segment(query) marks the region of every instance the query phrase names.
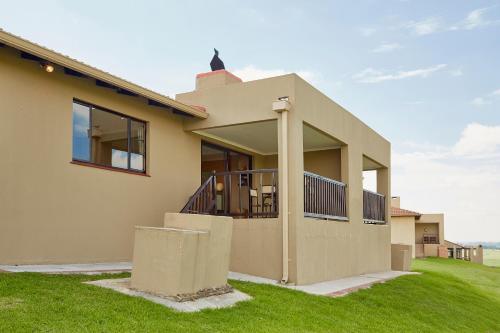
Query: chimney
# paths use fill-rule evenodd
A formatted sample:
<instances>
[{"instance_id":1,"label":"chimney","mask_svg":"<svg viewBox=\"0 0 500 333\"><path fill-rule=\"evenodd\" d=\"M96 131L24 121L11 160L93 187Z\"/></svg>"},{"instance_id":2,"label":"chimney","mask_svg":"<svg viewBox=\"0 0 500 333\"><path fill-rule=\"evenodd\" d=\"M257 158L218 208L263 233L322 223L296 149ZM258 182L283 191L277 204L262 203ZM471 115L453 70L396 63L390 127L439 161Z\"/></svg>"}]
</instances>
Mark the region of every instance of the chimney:
<instances>
[{"instance_id":1,"label":"chimney","mask_svg":"<svg viewBox=\"0 0 500 333\"><path fill-rule=\"evenodd\" d=\"M223 69L213 71L204 73L200 73L196 75L196 90L202 90L231 84L240 83L243 81L238 77L224 69Z\"/></svg>"},{"instance_id":2,"label":"chimney","mask_svg":"<svg viewBox=\"0 0 500 333\"><path fill-rule=\"evenodd\" d=\"M399 196L395 196L391 198L391 206L396 208L400 208L400 198Z\"/></svg>"}]
</instances>

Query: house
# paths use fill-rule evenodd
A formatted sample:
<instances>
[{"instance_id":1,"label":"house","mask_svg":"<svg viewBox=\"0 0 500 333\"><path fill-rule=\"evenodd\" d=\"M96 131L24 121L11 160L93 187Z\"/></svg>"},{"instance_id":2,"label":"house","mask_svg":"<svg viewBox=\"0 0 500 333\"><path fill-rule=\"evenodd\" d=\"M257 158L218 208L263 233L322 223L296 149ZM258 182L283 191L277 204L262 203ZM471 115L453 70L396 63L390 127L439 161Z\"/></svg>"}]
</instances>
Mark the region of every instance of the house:
<instances>
[{"instance_id":1,"label":"house","mask_svg":"<svg viewBox=\"0 0 500 333\"><path fill-rule=\"evenodd\" d=\"M366 273L390 270L390 183L390 143L354 116L295 74L245 82L225 70L197 74L195 91L177 95L174 100L0 30L0 151L0 264L77 263L131 261L135 226L162 226L165 212L233 216L233 231L230 270L298 284L304 284ZM366 170L377 170L377 193L363 190L361 173Z\"/></svg>"},{"instance_id":2,"label":"house","mask_svg":"<svg viewBox=\"0 0 500 333\"><path fill-rule=\"evenodd\" d=\"M467 246L445 240L444 243L448 251L448 258L452 258L457 259L469 261L480 264L483 264L483 249L482 245L473 245Z\"/></svg>"},{"instance_id":3,"label":"house","mask_svg":"<svg viewBox=\"0 0 500 333\"><path fill-rule=\"evenodd\" d=\"M444 242L444 214L425 214L401 208L399 197L393 197L391 201L392 202L391 213L391 243L407 244L412 246L412 254L413 258L418 257L436 256L447 257L447 254Z\"/></svg>"}]
</instances>

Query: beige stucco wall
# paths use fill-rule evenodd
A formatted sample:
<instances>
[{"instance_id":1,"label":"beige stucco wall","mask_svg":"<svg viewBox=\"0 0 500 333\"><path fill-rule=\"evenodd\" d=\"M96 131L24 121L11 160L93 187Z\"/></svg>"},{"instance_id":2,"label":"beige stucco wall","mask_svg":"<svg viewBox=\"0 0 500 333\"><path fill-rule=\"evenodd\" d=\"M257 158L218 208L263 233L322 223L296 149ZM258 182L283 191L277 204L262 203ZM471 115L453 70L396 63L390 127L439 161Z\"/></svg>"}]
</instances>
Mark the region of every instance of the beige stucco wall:
<instances>
[{"instance_id":1,"label":"beige stucco wall","mask_svg":"<svg viewBox=\"0 0 500 333\"><path fill-rule=\"evenodd\" d=\"M210 267L207 258L209 254L210 232L206 231L197 231L166 228L136 227L135 236L132 273L131 278L131 287L135 289L165 296L175 296L179 294L191 294L207 287L207 273ZM217 286L224 286L225 282Z\"/></svg>"},{"instance_id":2,"label":"beige stucco wall","mask_svg":"<svg viewBox=\"0 0 500 333\"><path fill-rule=\"evenodd\" d=\"M393 216L391 219L391 243L396 244L402 244L411 245L411 254L414 259L415 256L415 217L411 216L405 217L402 216L398 217Z\"/></svg>"},{"instance_id":3,"label":"beige stucco wall","mask_svg":"<svg viewBox=\"0 0 500 333\"><path fill-rule=\"evenodd\" d=\"M420 235L418 231L415 232L417 233L416 238L417 242L420 242L417 240L421 239L421 234L423 234L423 228L418 226L420 224L430 224L428 223L435 224L430 228L432 228L432 232L428 228L428 233L435 233L439 235L439 244L444 245L444 241L445 237L444 232L444 214L440 213L430 213L428 214L422 214L419 219L416 220L416 227L421 233Z\"/></svg>"},{"instance_id":4,"label":"beige stucco wall","mask_svg":"<svg viewBox=\"0 0 500 333\"><path fill-rule=\"evenodd\" d=\"M2 154L0 161L0 264L97 262L131 260L135 225L162 226L164 212L178 212L200 184L200 138L183 131L181 117L173 115L164 109L148 106L144 99L120 95L110 89L97 87L93 80L63 75L59 66L53 74L45 73L36 62L21 59L16 51L0 47L0 150ZM140 176L70 164L72 157L72 101L74 97L148 122L148 171L151 177Z\"/></svg>"},{"instance_id":5,"label":"beige stucco wall","mask_svg":"<svg viewBox=\"0 0 500 333\"><path fill-rule=\"evenodd\" d=\"M412 250L413 246L406 244L399 244L391 243L391 269L399 271L410 271L411 265L412 254Z\"/></svg>"},{"instance_id":6,"label":"beige stucco wall","mask_svg":"<svg viewBox=\"0 0 500 333\"><path fill-rule=\"evenodd\" d=\"M275 218L261 218L257 219L233 219L233 228L231 252L230 270L233 271L280 280L282 271L281 267L282 255L282 226L279 219Z\"/></svg>"},{"instance_id":7,"label":"beige stucco wall","mask_svg":"<svg viewBox=\"0 0 500 333\"><path fill-rule=\"evenodd\" d=\"M206 254L206 270L202 282L204 288L213 288L223 286L226 282L230 261L232 232L233 228L233 218L229 217L191 214L171 213L166 213L164 220L164 228L174 228L201 231L209 233L209 240L206 248L204 251Z\"/></svg>"},{"instance_id":8,"label":"beige stucco wall","mask_svg":"<svg viewBox=\"0 0 500 333\"><path fill-rule=\"evenodd\" d=\"M341 181L341 149L326 149L328 150L313 151L309 151L304 153L304 170L310 172L326 177L336 180Z\"/></svg>"},{"instance_id":9,"label":"beige stucco wall","mask_svg":"<svg viewBox=\"0 0 500 333\"><path fill-rule=\"evenodd\" d=\"M423 244L423 236L426 235L435 235L439 233L439 225L436 223L416 223L415 226L415 243L419 244Z\"/></svg>"},{"instance_id":10,"label":"beige stucco wall","mask_svg":"<svg viewBox=\"0 0 500 333\"><path fill-rule=\"evenodd\" d=\"M371 272L389 270L391 265L390 242L390 200L386 200L387 225L365 225L362 219L362 183L363 155L386 167L378 173L378 191L390 198L390 145L387 141L344 109L296 75L292 74L273 78L227 85L177 95L177 99L184 103L205 106L211 114L207 120L185 124L185 130L196 130L279 118L271 109L272 102L283 96L287 96L292 106L288 116L289 222L289 248L290 282L303 284ZM303 148L303 126L305 122L309 125L345 144L340 153L343 161L339 178L348 185L348 222L316 220L304 217L303 196L303 174L305 163ZM281 171L283 151L279 151L278 166ZM278 121L278 138L280 138L282 126ZM283 203L280 195L280 208ZM280 244L275 244L277 250Z\"/></svg>"}]
</instances>

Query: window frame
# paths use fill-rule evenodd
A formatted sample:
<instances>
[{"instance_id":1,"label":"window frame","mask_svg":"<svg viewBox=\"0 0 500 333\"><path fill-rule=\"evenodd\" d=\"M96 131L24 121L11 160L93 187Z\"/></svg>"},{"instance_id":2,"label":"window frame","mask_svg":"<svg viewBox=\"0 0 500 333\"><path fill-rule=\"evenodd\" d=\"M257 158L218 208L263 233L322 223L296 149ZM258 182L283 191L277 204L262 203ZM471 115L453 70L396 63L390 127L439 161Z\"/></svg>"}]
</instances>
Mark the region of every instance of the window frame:
<instances>
[{"instance_id":1,"label":"window frame","mask_svg":"<svg viewBox=\"0 0 500 333\"><path fill-rule=\"evenodd\" d=\"M148 122L107 108L91 103L85 101L77 98L73 98L72 105L76 103L82 106L90 108L89 115L89 128L92 129L92 108L124 118L127 120L127 168L121 168L103 164L96 163L91 161L92 157L92 138L89 139L89 160L80 159L73 157L74 149L72 145L72 164L84 165L104 169L139 175L147 175L147 152ZM132 121L143 124L144 126L144 151L143 160L144 166L143 171L131 168L131 155L132 139L131 135ZM72 128L72 137L74 134L74 128Z\"/></svg>"}]
</instances>

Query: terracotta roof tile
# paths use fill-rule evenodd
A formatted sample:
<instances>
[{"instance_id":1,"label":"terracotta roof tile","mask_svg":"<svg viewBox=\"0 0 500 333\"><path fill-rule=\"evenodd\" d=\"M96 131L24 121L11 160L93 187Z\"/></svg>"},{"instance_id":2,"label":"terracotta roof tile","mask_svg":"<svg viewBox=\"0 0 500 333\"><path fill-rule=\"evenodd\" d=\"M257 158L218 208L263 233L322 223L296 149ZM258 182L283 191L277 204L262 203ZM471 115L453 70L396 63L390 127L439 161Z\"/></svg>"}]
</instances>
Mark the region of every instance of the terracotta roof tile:
<instances>
[{"instance_id":1,"label":"terracotta roof tile","mask_svg":"<svg viewBox=\"0 0 500 333\"><path fill-rule=\"evenodd\" d=\"M413 216L418 217L422 215L420 213L404 209L395 207L391 207L391 216Z\"/></svg>"}]
</instances>

